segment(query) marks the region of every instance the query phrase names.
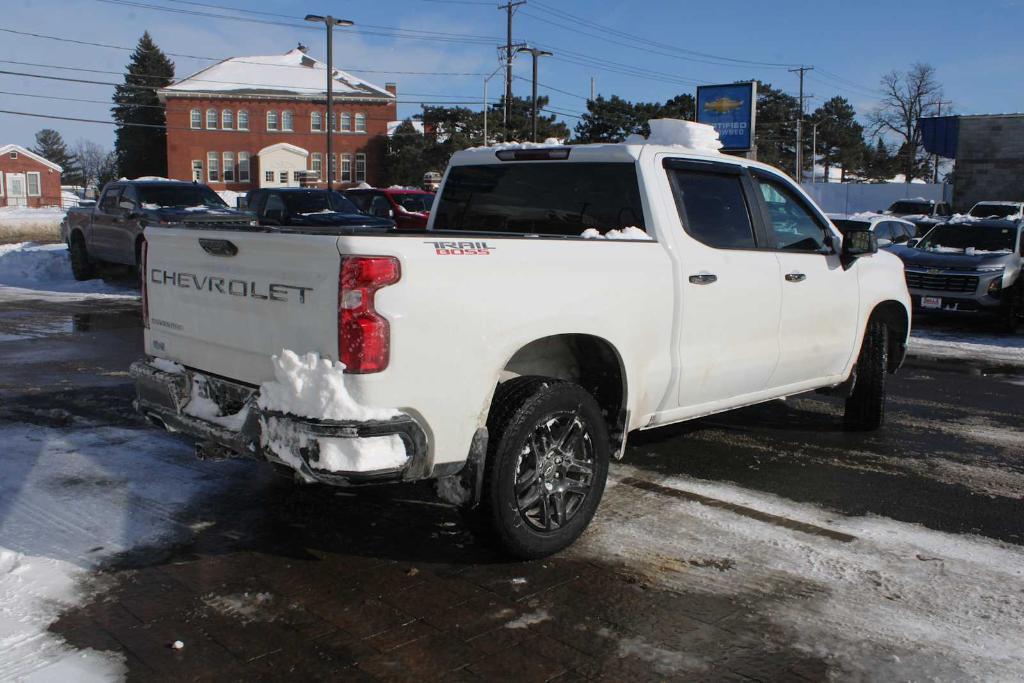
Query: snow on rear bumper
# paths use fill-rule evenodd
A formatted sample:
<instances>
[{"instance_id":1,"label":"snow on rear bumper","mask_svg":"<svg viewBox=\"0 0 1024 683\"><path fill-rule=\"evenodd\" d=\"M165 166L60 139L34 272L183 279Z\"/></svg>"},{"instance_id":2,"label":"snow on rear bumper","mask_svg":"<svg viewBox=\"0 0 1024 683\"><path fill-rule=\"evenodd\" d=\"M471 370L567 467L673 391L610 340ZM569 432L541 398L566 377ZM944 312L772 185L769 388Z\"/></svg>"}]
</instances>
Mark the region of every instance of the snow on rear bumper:
<instances>
[{"instance_id":1,"label":"snow on rear bumper","mask_svg":"<svg viewBox=\"0 0 1024 683\"><path fill-rule=\"evenodd\" d=\"M257 405L258 392L256 388L184 368L179 372L172 372L155 366L146 359L132 363L130 370L136 389L135 407L138 412L169 431L185 433L206 444L214 444L231 452L232 456L261 458L291 467L307 480L339 486L425 478L429 473L427 441L425 431L413 417L405 414L386 420L356 421L322 420L260 409ZM321 444L365 444L388 437L399 437L407 457L399 466L391 461L381 468L372 466L372 448L368 463L364 460L357 471L326 469L321 466ZM197 380L205 386L208 397L225 410L236 411L227 417L207 417L190 414L188 407L195 399L193 384Z\"/></svg>"}]
</instances>

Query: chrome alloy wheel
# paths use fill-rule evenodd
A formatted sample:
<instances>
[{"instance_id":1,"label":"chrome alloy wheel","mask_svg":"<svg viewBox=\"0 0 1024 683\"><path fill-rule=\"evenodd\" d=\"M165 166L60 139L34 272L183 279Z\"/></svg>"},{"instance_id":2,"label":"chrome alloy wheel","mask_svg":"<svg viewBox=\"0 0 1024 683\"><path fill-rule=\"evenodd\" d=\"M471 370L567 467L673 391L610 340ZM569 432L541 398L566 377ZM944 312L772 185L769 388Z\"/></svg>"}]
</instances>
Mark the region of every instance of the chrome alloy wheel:
<instances>
[{"instance_id":1,"label":"chrome alloy wheel","mask_svg":"<svg viewBox=\"0 0 1024 683\"><path fill-rule=\"evenodd\" d=\"M540 531L550 531L563 527L580 510L592 487L594 476L594 447L589 433L577 410L553 413L540 421L523 446L518 459L514 484L519 513L529 526Z\"/></svg>"}]
</instances>

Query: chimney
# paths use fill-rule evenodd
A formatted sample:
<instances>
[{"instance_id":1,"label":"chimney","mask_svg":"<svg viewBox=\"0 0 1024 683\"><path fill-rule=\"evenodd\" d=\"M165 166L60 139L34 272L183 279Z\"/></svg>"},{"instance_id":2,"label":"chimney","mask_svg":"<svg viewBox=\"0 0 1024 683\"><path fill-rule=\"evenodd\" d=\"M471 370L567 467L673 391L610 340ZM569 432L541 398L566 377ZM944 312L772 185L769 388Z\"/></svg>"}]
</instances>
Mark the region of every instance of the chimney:
<instances>
[{"instance_id":1,"label":"chimney","mask_svg":"<svg viewBox=\"0 0 1024 683\"><path fill-rule=\"evenodd\" d=\"M387 82L385 85L385 89L393 95L397 96L397 87L396 83L392 82Z\"/></svg>"}]
</instances>

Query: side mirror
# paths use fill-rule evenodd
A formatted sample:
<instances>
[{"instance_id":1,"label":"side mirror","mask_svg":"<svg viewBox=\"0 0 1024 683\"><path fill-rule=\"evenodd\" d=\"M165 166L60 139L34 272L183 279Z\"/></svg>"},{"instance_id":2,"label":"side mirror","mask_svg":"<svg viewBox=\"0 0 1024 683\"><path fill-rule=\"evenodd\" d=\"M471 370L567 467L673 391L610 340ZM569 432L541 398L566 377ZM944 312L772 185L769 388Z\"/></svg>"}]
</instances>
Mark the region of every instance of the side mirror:
<instances>
[{"instance_id":1,"label":"side mirror","mask_svg":"<svg viewBox=\"0 0 1024 683\"><path fill-rule=\"evenodd\" d=\"M849 230L844 236L841 251L841 262L845 270L848 269L856 259L860 257L877 253L879 244L876 235L869 230Z\"/></svg>"}]
</instances>

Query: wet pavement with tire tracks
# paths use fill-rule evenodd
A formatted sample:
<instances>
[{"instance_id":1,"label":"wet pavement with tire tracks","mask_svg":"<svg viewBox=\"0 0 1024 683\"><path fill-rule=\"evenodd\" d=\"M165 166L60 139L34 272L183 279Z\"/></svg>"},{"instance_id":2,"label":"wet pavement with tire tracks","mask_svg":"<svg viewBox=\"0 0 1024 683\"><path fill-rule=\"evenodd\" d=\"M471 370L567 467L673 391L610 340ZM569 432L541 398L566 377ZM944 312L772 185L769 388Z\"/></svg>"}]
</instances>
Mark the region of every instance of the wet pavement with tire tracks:
<instances>
[{"instance_id":1,"label":"wet pavement with tire tracks","mask_svg":"<svg viewBox=\"0 0 1024 683\"><path fill-rule=\"evenodd\" d=\"M992 643L1021 643L1024 562L1024 429L1021 425L1023 367L913 356L889 384L888 423L879 433L844 433L839 399L812 393L632 436L625 460L613 465L604 500L591 527L571 550L539 562L510 562L464 527L457 511L439 502L427 484L346 490L298 486L256 461L196 461L186 441L160 434L133 413L128 364L142 353L138 301L127 299L0 298L0 432L26 431L70 443L99 438L94 457L130 446L142 469L152 459L155 473L179 470L210 484L186 493L184 504L156 515L167 531L157 540L124 548L93 565L79 587L81 599L61 612L48 630L69 648L116 653L129 680L255 680L284 678L366 680L821 680L831 678L1016 678L1024 673L1024 660ZM113 470L103 478L51 481L46 486L85 487L102 500L104 487L131 486ZM15 513L0 502L0 546L4 546L5 516ZM152 511L160 502L128 498L129 504ZM43 486L24 473L21 486ZM55 510L52 524L72 523Z\"/></svg>"}]
</instances>

